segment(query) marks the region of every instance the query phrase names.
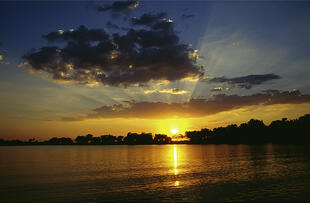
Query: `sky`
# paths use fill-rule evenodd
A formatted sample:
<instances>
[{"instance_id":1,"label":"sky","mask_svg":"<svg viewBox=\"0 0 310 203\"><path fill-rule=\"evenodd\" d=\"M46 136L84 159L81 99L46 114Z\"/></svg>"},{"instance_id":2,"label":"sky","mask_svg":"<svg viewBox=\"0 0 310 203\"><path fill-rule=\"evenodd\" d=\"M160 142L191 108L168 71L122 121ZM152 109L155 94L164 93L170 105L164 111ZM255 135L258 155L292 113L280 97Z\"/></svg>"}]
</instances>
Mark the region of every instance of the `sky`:
<instances>
[{"instance_id":1,"label":"sky","mask_svg":"<svg viewBox=\"0 0 310 203\"><path fill-rule=\"evenodd\" d=\"M125 135L129 132L146 132L171 134L171 129L177 129L182 134L188 130L196 130L243 123L252 118L263 120L266 124L284 117L293 119L310 112L310 2L304 1L131 1L45 1L41 2L19 1L0 1L0 17L1 21L0 38L0 138L22 140L32 138L44 140L54 137L74 137L90 133L96 136L107 134Z\"/></svg>"}]
</instances>

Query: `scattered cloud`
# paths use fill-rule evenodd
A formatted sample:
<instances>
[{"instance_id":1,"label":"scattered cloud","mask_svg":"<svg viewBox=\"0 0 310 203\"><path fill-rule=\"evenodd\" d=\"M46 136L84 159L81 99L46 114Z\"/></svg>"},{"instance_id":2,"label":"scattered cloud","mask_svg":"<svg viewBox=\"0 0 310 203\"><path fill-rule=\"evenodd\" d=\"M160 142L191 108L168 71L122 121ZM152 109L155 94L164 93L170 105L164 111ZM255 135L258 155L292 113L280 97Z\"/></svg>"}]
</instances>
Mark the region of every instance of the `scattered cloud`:
<instances>
[{"instance_id":1,"label":"scattered cloud","mask_svg":"<svg viewBox=\"0 0 310 203\"><path fill-rule=\"evenodd\" d=\"M1 64L7 65L11 63L8 61L0 61L0 65Z\"/></svg>"},{"instance_id":2,"label":"scattered cloud","mask_svg":"<svg viewBox=\"0 0 310 203\"><path fill-rule=\"evenodd\" d=\"M0 64L7 64L5 65L9 64L9 61L6 60L6 56L8 55L8 51L6 50L2 50L0 49ZM0 42L0 48L3 46L2 42Z\"/></svg>"},{"instance_id":3,"label":"scattered cloud","mask_svg":"<svg viewBox=\"0 0 310 203\"><path fill-rule=\"evenodd\" d=\"M192 18L196 15L192 14L182 14L181 17L182 20L186 20L187 19Z\"/></svg>"},{"instance_id":4,"label":"scattered cloud","mask_svg":"<svg viewBox=\"0 0 310 203\"><path fill-rule=\"evenodd\" d=\"M154 90L145 90L144 93L147 94L159 93L172 94L176 95L187 94L188 92L188 91L177 88L170 88L170 89Z\"/></svg>"},{"instance_id":5,"label":"scattered cloud","mask_svg":"<svg viewBox=\"0 0 310 203\"><path fill-rule=\"evenodd\" d=\"M120 29L120 27L119 26L115 24L110 22L109 20L106 24L106 27L110 29Z\"/></svg>"},{"instance_id":6,"label":"scattered cloud","mask_svg":"<svg viewBox=\"0 0 310 203\"><path fill-rule=\"evenodd\" d=\"M188 92L189 91L178 89L180 88L173 88L171 89L167 89L159 90L159 93L163 93L176 94L178 95L183 94L187 94Z\"/></svg>"},{"instance_id":7,"label":"scattered cloud","mask_svg":"<svg viewBox=\"0 0 310 203\"><path fill-rule=\"evenodd\" d=\"M229 88L217 87L214 88L210 90L213 92L218 92L225 91L229 91Z\"/></svg>"},{"instance_id":8,"label":"scattered cloud","mask_svg":"<svg viewBox=\"0 0 310 203\"><path fill-rule=\"evenodd\" d=\"M89 29L84 26L80 26L77 30L62 31L64 30L49 33L43 36L49 43L53 43L57 42L57 46L45 46L27 53L23 57L25 63L34 71L43 71L51 74L54 80L59 81L74 81L83 84L98 83L109 86L117 86L144 85L151 81L160 81L165 80L170 82L199 77L203 74L203 68L197 64L198 55L197 50L193 50L189 45L180 43L179 37L174 29L173 21L165 18L163 13L159 14L150 14L147 19L144 13L140 18L136 18L132 23L136 25L145 25L147 29L136 29L132 28L124 34L116 33L110 35L105 29Z\"/></svg>"},{"instance_id":9,"label":"scattered cloud","mask_svg":"<svg viewBox=\"0 0 310 203\"><path fill-rule=\"evenodd\" d=\"M129 31L131 29L127 27L121 27L121 30L125 31Z\"/></svg>"},{"instance_id":10,"label":"scattered cloud","mask_svg":"<svg viewBox=\"0 0 310 203\"><path fill-rule=\"evenodd\" d=\"M183 103L148 102L127 101L126 104L117 104L110 106L104 106L94 109L93 112L82 117L75 118L69 117L63 118L64 120L69 121L102 118L169 118L177 116L178 117L199 117L240 108L256 105L261 105L290 104L310 103L310 95L302 94L298 90L284 91L273 90L271 91L267 91L260 93L244 96L234 95L218 94L209 99L192 99L187 102Z\"/></svg>"},{"instance_id":11,"label":"scattered cloud","mask_svg":"<svg viewBox=\"0 0 310 203\"><path fill-rule=\"evenodd\" d=\"M240 42L233 42L232 45L235 46L240 46Z\"/></svg>"},{"instance_id":12,"label":"scattered cloud","mask_svg":"<svg viewBox=\"0 0 310 203\"><path fill-rule=\"evenodd\" d=\"M281 77L277 75L273 74L264 74L260 75L250 75L239 77L232 78L220 77L209 79L203 80L209 83L227 83L233 85L238 85L238 87L247 89L251 89L254 86L259 85L271 80L280 79Z\"/></svg>"},{"instance_id":13,"label":"scattered cloud","mask_svg":"<svg viewBox=\"0 0 310 203\"><path fill-rule=\"evenodd\" d=\"M133 17L131 20L131 23L134 25L142 25L151 26L155 24L160 22L161 21L165 20L166 14L167 13L162 12L161 13L155 14L147 13L143 14L140 18Z\"/></svg>"},{"instance_id":14,"label":"scattered cloud","mask_svg":"<svg viewBox=\"0 0 310 203\"><path fill-rule=\"evenodd\" d=\"M46 40L51 43L54 42L65 42L72 43L69 45L74 45L73 43L86 45L91 42L97 42L104 41L109 39L109 34L103 29L88 29L84 26L80 26L78 30L71 29L67 31L59 30L56 32L52 32L46 35L41 36Z\"/></svg>"},{"instance_id":15,"label":"scattered cloud","mask_svg":"<svg viewBox=\"0 0 310 203\"><path fill-rule=\"evenodd\" d=\"M61 35L65 32L64 31L60 29L59 31L58 29L58 34Z\"/></svg>"},{"instance_id":16,"label":"scattered cloud","mask_svg":"<svg viewBox=\"0 0 310 203\"><path fill-rule=\"evenodd\" d=\"M111 4L113 5L102 6L104 7L100 6L97 7L97 11L102 12L110 11L115 12L125 13L138 7L140 2L132 0L128 0L126 1L116 1Z\"/></svg>"}]
</instances>

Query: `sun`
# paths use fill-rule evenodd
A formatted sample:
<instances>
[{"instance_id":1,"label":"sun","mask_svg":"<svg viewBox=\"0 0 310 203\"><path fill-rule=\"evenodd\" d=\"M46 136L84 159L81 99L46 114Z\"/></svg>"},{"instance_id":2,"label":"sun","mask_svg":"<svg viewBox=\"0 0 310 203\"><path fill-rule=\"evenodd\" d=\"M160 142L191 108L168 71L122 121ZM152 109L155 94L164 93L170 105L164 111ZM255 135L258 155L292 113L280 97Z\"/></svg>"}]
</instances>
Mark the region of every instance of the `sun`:
<instances>
[{"instance_id":1,"label":"sun","mask_svg":"<svg viewBox=\"0 0 310 203\"><path fill-rule=\"evenodd\" d=\"M171 129L171 134L176 135L179 131L180 130L176 128L172 128L174 129Z\"/></svg>"}]
</instances>

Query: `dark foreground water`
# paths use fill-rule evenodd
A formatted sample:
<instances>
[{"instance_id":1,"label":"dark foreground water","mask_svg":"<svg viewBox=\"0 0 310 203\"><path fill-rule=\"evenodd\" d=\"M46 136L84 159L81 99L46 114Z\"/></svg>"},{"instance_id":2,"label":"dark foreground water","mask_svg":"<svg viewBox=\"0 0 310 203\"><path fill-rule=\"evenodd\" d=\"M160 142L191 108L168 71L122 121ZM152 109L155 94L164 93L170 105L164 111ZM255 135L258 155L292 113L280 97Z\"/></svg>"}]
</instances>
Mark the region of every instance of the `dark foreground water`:
<instances>
[{"instance_id":1,"label":"dark foreground water","mask_svg":"<svg viewBox=\"0 0 310 203\"><path fill-rule=\"evenodd\" d=\"M165 145L157 146L34 146L0 147L0 202L93 202L129 200L137 201L235 201L310 201L310 150L303 146L278 146L272 145L260 146L196 145Z\"/></svg>"}]
</instances>

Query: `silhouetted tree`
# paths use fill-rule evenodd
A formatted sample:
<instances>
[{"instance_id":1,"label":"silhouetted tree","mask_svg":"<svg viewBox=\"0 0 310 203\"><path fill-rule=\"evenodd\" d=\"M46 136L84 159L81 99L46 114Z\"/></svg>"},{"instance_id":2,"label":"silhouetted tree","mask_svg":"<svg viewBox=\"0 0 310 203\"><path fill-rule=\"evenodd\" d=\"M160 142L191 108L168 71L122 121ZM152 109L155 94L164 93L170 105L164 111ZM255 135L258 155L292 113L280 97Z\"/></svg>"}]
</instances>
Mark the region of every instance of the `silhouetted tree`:
<instances>
[{"instance_id":1,"label":"silhouetted tree","mask_svg":"<svg viewBox=\"0 0 310 203\"><path fill-rule=\"evenodd\" d=\"M79 144L83 145L88 144L88 138L85 136L78 136L78 138L77 136L75 140L77 144Z\"/></svg>"},{"instance_id":2,"label":"silhouetted tree","mask_svg":"<svg viewBox=\"0 0 310 203\"><path fill-rule=\"evenodd\" d=\"M109 145L111 145L116 144L116 140L117 140L115 136L109 135L103 135L102 134L101 139L102 144Z\"/></svg>"},{"instance_id":3,"label":"silhouetted tree","mask_svg":"<svg viewBox=\"0 0 310 203\"><path fill-rule=\"evenodd\" d=\"M278 120L274 121L267 127L261 120L250 119L247 123L243 123L238 126L234 124L226 127L221 127L215 128L211 131L207 129L203 129L200 131L190 131L186 132L186 136L189 138L191 143L202 144L206 143L211 144L264 144L268 143L283 144L310 144L310 136L308 136L310 129L310 115L306 114L298 119L293 120L289 120L286 118L282 118L282 120Z\"/></svg>"},{"instance_id":4,"label":"silhouetted tree","mask_svg":"<svg viewBox=\"0 0 310 203\"><path fill-rule=\"evenodd\" d=\"M211 135L210 133L211 131L209 129L205 128L198 131L186 131L185 134L190 140L191 143L196 144L202 144L206 143L207 139L207 137Z\"/></svg>"},{"instance_id":5,"label":"silhouetted tree","mask_svg":"<svg viewBox=\"0 0 310 203\"><path fill-rule=\"evenodd\" d=\"M92 137L90 141L90 144L97 145L98 145L102 144L101 139L100 137Z\"/></svg>"},{"instance_id":6,"label":"silhouetted tree","mask_svg":"<svg viewBox=\"0 0 310 203\"><path fill-rule=\"evenodd\" d=\"M134 133L128 132L126 137L124 139L125 144L130 144L128 145L135 144L136 144L138 134L136 133Z\"/></svg>"},{"instance_id":7,"label":"silhouetted tree","mask_svg":"<svg viewBox=\"0 0 310 203\"><path fill-rule=\"evenodd\" d=\"M117 142L117 144L123 144L124 138L124 136L118 136L116 140Z\"/></svg>"},{"instance_id":8,"label":"silhouetted tree","mask_svg":"<svg viewBox=\"0 0 310 203\"><path fill-rule=\"evenodd\" d=\"M49 140L45 142L44 143L44 144L55 145L72 145L73 143L72 139L70 138L63 137L61 138L54 137Z\"/></svg>"},{"instance_id":9,"label":"silhouetted tree","mask_svg":"<svg viewBox=\"0 0 310 203\"><path fill-rule=\"evenodd\" d=\"M152 135L151 133L140 133L142 134L138 135L136 140L137 144L153 144L153 140Z\"/></svg>"},{"instance_id":10,"label":"silhouetted tree","mask_svg":"<svg viewBox=\"0 0 310 203\"><path fill-rule=\"evenodd\" d=\"M124 143L127 144L131 145L134 144L152 144L153 142L152 134L150 133L140 133L142 134L132 133L130 131L124 139Z\"/></svg>"},{"instance_id":11,"label":"silhouetted tree","mask_svg":"<svg viewBox=\"0 0 310 203\"><path fill-rule=\"evenodd\" d=\"M171 143L171 138L164 134L155 134L154 141L155 144L167 144Z\"/></svg>"}]
</instances>

